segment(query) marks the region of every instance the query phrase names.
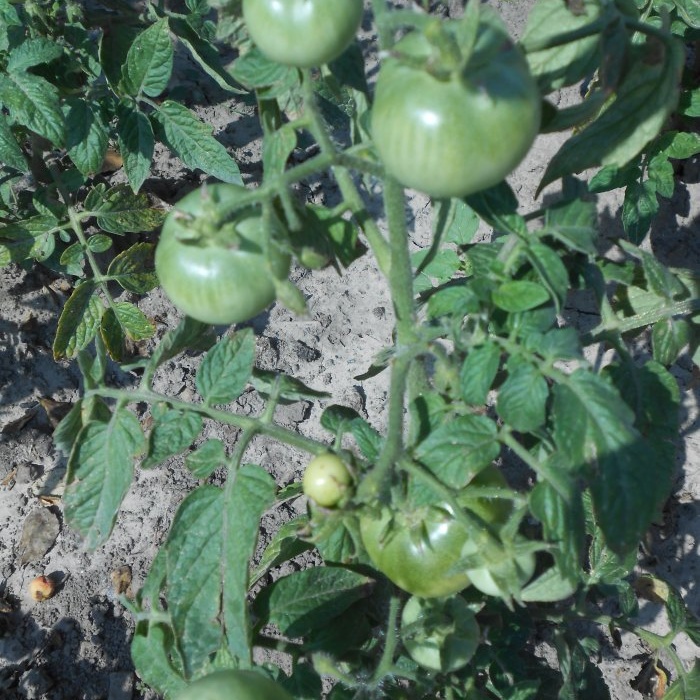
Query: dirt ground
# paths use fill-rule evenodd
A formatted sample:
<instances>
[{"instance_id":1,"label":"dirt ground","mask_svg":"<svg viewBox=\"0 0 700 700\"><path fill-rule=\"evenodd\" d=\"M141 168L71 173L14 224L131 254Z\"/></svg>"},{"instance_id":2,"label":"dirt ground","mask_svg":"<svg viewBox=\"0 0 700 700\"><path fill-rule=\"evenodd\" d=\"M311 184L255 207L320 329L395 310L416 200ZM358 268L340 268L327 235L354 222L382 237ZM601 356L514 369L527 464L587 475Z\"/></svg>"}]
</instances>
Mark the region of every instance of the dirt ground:
<instances>
[{"instance_id":1,"label":"dirt ground","mask_svg":"<svg viewBox=\"0 0 700 700\"><path fill-rule=\"evenodd\" d=\"M130 571L132 590L140 587L178 504L195 483L179 457L154 470L138 470L109 543L94 552L86 551L63 518L60 498L65 462L52 445L51 430L62 403L77 400L81 378L74 364L52 360L51 345L60 309L70 291L68 283L37 266L26 272L13 265L0 271L0 699L154 700L157 695L141 686L128 655L133 622L116 595L118 574ZM280 422L316 439L324 437L318 421L325 404L342 403L353 407L378 426L383 426L387 379L383 374L361 382L353 378L367 369L375 353L391 342L392 310L387 291L370 257L355 262L341 278L332 268L313 273L294 269L293 278L308 299L309 315L299 318L277 305L251 322L258 335L259 366L291 373L312 387L332 393L332 400L281 407ZM654 526L640 556L640 568L660 575L681 590L691 610L700 616L700 435L698 431L698 395L700 372L684 357L672 369L684 393L675 490L661 523ZM214 83L198 75L194 65L183 52L178 61L179 87L193 107L237 158L247 184L259 180L257 128L252 110L220 92ZM674 196L664 203L648 243L666 264L697 269L700 264L700 163L695 161L682 172ZM638 700L642 696L629 685L639 671L644 644L626 636L621 650L614 648L602 630L603 651L600 664L616 700ZM145 189L169 204L177 200L201 181L161 147ZM565 136L540 137L525 162L509 179L525 211L535 208L534 192L545 165ZM246 457L268 469L282 486L300 477L305 455L272 443L257 440ZM193 397L197 356L184 356L159 373L156 390L183 398ZM158 338L177 323L178 314L160 292L139 301L140 308L156 322ZM431 231L426 199L415 195L410 201L412 243L416 250L424 246ZM615 235L620 229L619 192L600 199L600 235ZM39 604L28 595L27 584L40 573L62 581L58 595ZM529 2L495 3L516 35L522 30ZM653 629L664 629L662 610L649 602L641 612ZM208 424L202 438L216 436L231 444L237 436L235 430ZM263 539L290 515L288 511L268 514L263 521ZM582 308L567 309L568 322L584 327L596 322ZM332 186L322 182L310 183L308 197L333 197ZM681 640L678 653L690 665L699 651L689 640ZM135 378L113 367L110 380L117 386L129 386ZM260 409L251 395L243 394L237 408L248 414ZM39 541L26 533L39 531L46 536ZM289 508L303 509L301 501Z\"/></svg>"}]
</instances>

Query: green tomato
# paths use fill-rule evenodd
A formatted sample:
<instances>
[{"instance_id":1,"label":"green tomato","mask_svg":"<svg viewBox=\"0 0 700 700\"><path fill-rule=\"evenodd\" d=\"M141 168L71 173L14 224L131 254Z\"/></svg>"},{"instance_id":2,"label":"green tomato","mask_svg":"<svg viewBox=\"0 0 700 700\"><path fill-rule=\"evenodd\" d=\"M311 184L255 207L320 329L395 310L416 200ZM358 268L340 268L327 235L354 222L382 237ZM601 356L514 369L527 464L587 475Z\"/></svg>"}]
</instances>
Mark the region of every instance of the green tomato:
<instances>
[{"instance_id":1,"label":"green tomato","mask_svg":"<svg viewBox=\"0 0 700 700\"><path fill-rule=\"evenodd\" d=\"M501 471L493 465L488 465L485 469L481 470L469 483L458 497L459 504L473 512L489 524L498 529L507 521L512 512L512 502L506 498L471 497L469 494L472 487L481 488L508 489L508 485Z\"/></svg>"},{"instance_id":2,"label":"green tomato","mask_svg":"<svg viewBox=\"0 0 700 700\"><path fill-rule=\"evenodd\" d=\"M411 594L425 598L441 597L450 595L466 588L471 581L464 571L456 570L463 548L468 538L466 530L460 522L456 520L447 504L420 507L410 511L393 511L384 507L378 516L366 511L360 517L360 530L362 541L374 566L395 584Z\"/></svg>"},{"instance_id":3,"label":"green tomato","mask_svg":"<svg viewBox=\"0 0 700 700\"><path fill-rule=\"evenodd\" d=\"M243 14L250 36L261 51L270 59L282 64L307 68L327 63L338 57L349 45L359 28L363 12L363 0L263 0L243 0Z\"/></svg>"},{"instance_id":4,"label":"green tomato","mask_svg":"<svg viewBox=\"0 0 700 700\"><path fill-rule=\"evenodd\" d=\"M401 624L401 636L403 644L411 657L415 662L428 669L445 673L453 672L469 663L479 645L480 631L474 614L461 596L454 596L444 599L423 599L413 596L407 602L402 611Z\"/></svg>"},{"instance_id":5,"label":"green tomato","mask_svg":"<svg viewBox=\"0 0 700 700\"><path fill-rule=\"evenodd\" d=\"M384 62L379 72L371 118L373 141L387 172L402 184L435 197L463 197L498 184L520 163L530 148L539 130L541 115L541 98L523 53L512 42L500 20L483 10L483 15L474 52L464 70L443 65L431 58L435 50L426 36L414 30L398 43L392 56ZM455 33L452 24L445 24L445 31Z\"/></svg>"},{"instance_id":6,"label":"green tomato","mask_svg":"<svg viewBox=\"0 0 700 700\"><path fill-rule=\"evenodd\" d=\"M318 456L311 460L305 470L302 480L303 493L318 505L331 508L337 506L347 493L352 484L352 477L344 461L334 454L327 453Z\"/></svg>"},{"instance_id":7,"label":"green tomato","mask_svg":"<svg viewBox=\"0 0 700 700\"><path fill-rule=\"evenodd\" d=\"M292 700L292 696L278 684L266 677L254 671L244 670L221 670L206 676L194 682L175 696L175 700Z\"/></svg>"},{"instance_id":8,"label":"green tomato","mask_svg":"<svg viewBox=\"0 0 700 700\"><path fill-rule=\"evenodd\" d=\"M245 188L230 184L203 185L180 200L166 218L155 252L155 268L161 285L167 296L179 310L197 320L212 324L230 324L244 322L256 316L275 300L274 278L284 279L289 271L290 257L278 248L263 224L262 214L259 207L247 207L237 212L234 220L221 225L218 219L221 206L230 206L246 193ZM283 236L280 224L273 218L271 225L275 235Z\"/></svg>"}]
</instances>

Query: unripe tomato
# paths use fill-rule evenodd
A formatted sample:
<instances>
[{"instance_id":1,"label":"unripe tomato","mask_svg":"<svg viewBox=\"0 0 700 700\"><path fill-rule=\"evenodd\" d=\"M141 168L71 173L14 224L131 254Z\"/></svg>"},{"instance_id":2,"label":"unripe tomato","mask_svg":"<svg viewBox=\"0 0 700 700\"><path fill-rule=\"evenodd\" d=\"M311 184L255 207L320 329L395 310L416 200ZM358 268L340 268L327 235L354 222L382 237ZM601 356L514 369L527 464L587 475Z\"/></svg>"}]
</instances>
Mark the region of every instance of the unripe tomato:
<instances>
[{"instance_id":1,"label":"unripe tomato","mask_svg":"<svg viewBox=\"0 0 700 700\"><path fill-rule=\"evenodd\" d=\"M270 59L282 64L307 68L327 63L340 55L352 41L359 27L363 12L363 0L243 0L243 14L250 36L262 52Z\"/></svg>"},{"instance_id":2,"label":"unripe tomato","mask_svg":"<svg viewBox=\"0 0 700 700\"><path fill-rule=\"evenodd\" d=\"M455 671L469 663L479 645L480 631L474 615L461 596L457 595L444 599L423 599L412 596L403 608L401 620L401 640L412 659L422 666L431 670L446 673Z\"/></svg>"},{"instance_id":3,"label":"unripe tomato","mask_svg":"<svg viewBox=\"0 0 700 700\"><path fill-rule=\"evenodd\" d=\"M363 543L375 567L400 588L414 595L427 598L448 596L466 588L470 582L465 571L455 570L468 537L464 527L453 515L447 503L436 506L424 506L411 511L394 512L384 507L378 517L368 511L360 517L360 530Z\"/></svg>"},{"instance_id":4,"label":"unripe tomato","mask_svg":"<svg viewBox=\"0 0 700 700\"><path fill-rule=\"evenodd\" d=\"M274 278L284 279L289 271L290 257L276 246L265 229L259 207L248 207L238 212L234 220L220 226L218 218L221 205L231 205L247 191L236 185L219 183L202 187L184 196L167 216L155 251L155 269L164 291L177 308L194 319L211 324L233 324L250 320L275 300ZM273 219L271 225L281 235L280 224Z\"/></svg>"},{"instance_id":5,"label":"unripe tomato","mask_svg":"<svg viewBox=\"0 0 700 700\"><path fill-rule=\"evenodd\" d=\"M194 682L175 696L175 700L293 700L291 695L278 684L266 677L254 671L246 670L221 670L206 676Z\"/></svg>"},{"instance_id":6,"label":"unripe tomato","mask_svg":"<svg viewBox=\"0 0 700 700\"><path fill-rule=\"evenodd\" d=\"M305 470L302 480L303 493L317 504L324 507L336 507L352 486L352 477L345 463L337 455L327 453L318 456L311 460Z\"/></svg>"},{"instance_id":7,"label":"unripe tomato","mask_svg":"<svg viewBox=\"0 0 700 700\"><path fill-rule=\"evenodd\" d=\"M387 172L402 184L435 197L463 197L498 184L519 164L530 148L539 130L541 114L541 99L524 55L512 42L501 22L495 15L482 10L483 15L475 50L464 69L440 66L440 59L434 60L435 49L424 35L416 31L410 33L396 45L394 55L384 62L379 72L371 118L373 141Z\"/></svg>"},{"instance_id":8,"label":"unripe tomato","mask_svg":"<svg viewBox=\"0 0 700 700\"><path fill-rule=\"evenodd\" d=\"M467 570L472 584L476 589L487 595L495 597L508 598L515 592L504 589L494 576L505 576L506 567L514 565L519 591L532 577L535 570L535 555L531 553L517 555L513 562L507 562L501 566L487 568L485 567Z\"/></svg>"}]
</instances>

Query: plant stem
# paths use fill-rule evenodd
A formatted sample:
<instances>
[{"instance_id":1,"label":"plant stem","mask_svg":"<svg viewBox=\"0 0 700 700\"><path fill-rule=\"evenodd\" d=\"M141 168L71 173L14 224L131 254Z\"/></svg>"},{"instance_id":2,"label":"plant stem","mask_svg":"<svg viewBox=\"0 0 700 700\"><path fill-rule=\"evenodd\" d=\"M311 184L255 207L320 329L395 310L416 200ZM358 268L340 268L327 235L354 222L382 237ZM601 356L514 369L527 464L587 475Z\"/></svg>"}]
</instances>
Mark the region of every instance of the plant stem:
<instances>
[{"instance_id":1,"label":"plant stem","mask_svg":"<svg viewBox=\"0 0 700 700\"><path fill-rule=\"evenodd\" d=\"M368 214L355 185L346 169L341 164L343 160L342 155L338 153L324 125L318 110L310 73L307 69L304 73L302 84L302 89L306 114L309 120L309 129L321 148L321 154L331 159L332 170L344 198L363 230L383 274L388 275L390 271L392 258L391 251L375 222ZM350 161L358 165L356 157Z\"/></svg>"},{"instance_id":2,"label":"plant stem","mask_svg":"<svg viewBox=\"0 0 700 700\"><path fill-rule=\"evenodd\" d=\"M549 37L544 37L538 40L532 40L520 44L525 54L551 49L581 40L599 33L609 24L609 18L602 16L591 23L577 29L573 30Z\"/></svg>"},{"instance_id":3,"label":"plant stem","mask_svg":"<svg viewBox=\"0 0 700 700\"><path fill-rule=\"evenodd\" d=\"M375 687L379 687L386 676L390 674L394 664L394 657L398 643L398 617L400 602L400 598L393 594L390 599L386 625L386 637L381 658L372 676L370 684Z\"/></svg>"},{"instance_id":4,"label":"plant stem","mask_svg":"<svg viewBox=\"0 0 700 700\"><path fill-rule=\"evenodd\" d=\"M328 451L328 446L315 440L303 436L293 431L257 418L242 416L219 409L212 408L202 404L195 404L180 400L145 389L127 390L102 387L85 392L85 399L95 396L120 400L126 403L133 403L144 402L150 404L165 403L174 409L194 412L216 421L245 430L253 430L262 435L305 451L314 455L318 455Z\"/></svg>"},{"instance_id":5,"label":"plant stem","mask_svg":"<svg viewBox=\"0 0 700 700\"><path fill-rule=\"evenodd\" d=\"M388 280L395 312L396 353L392 361L389 395L387 437L380 455L374 467L362 483L358 492L362 499L368 500L385 495L393 465L399 458L403 450L405 403L410 371L414 358L412 347L418 340L415 329L416 319L413 282L413 272L409 252L404 208L405 204L402 187L391 178L387 178L384 185L384 198L392 260L391 269Z\"/></svg>"}]
</instances>

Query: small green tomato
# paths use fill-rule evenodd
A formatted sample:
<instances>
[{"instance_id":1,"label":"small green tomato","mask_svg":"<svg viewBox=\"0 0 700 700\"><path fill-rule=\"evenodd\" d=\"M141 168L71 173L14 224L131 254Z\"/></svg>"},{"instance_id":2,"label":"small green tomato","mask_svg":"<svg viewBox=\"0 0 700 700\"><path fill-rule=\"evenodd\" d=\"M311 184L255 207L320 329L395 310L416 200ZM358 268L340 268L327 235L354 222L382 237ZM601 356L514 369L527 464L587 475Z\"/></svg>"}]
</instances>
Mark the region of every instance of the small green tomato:
<instances>
[{"instance_id":1,"label":"small green tomato","mask_svg":"<svg viewBox=\"0 0 700 700\"><path fill-rule=\"evenodd\" d=\"M326 453L318 456L311 460L307 466L302 481L303 493L314 502L320 506L331 508L337 506L352 486L352 477L345 463L337 455Z\"/></svg>"}]
</instances>

